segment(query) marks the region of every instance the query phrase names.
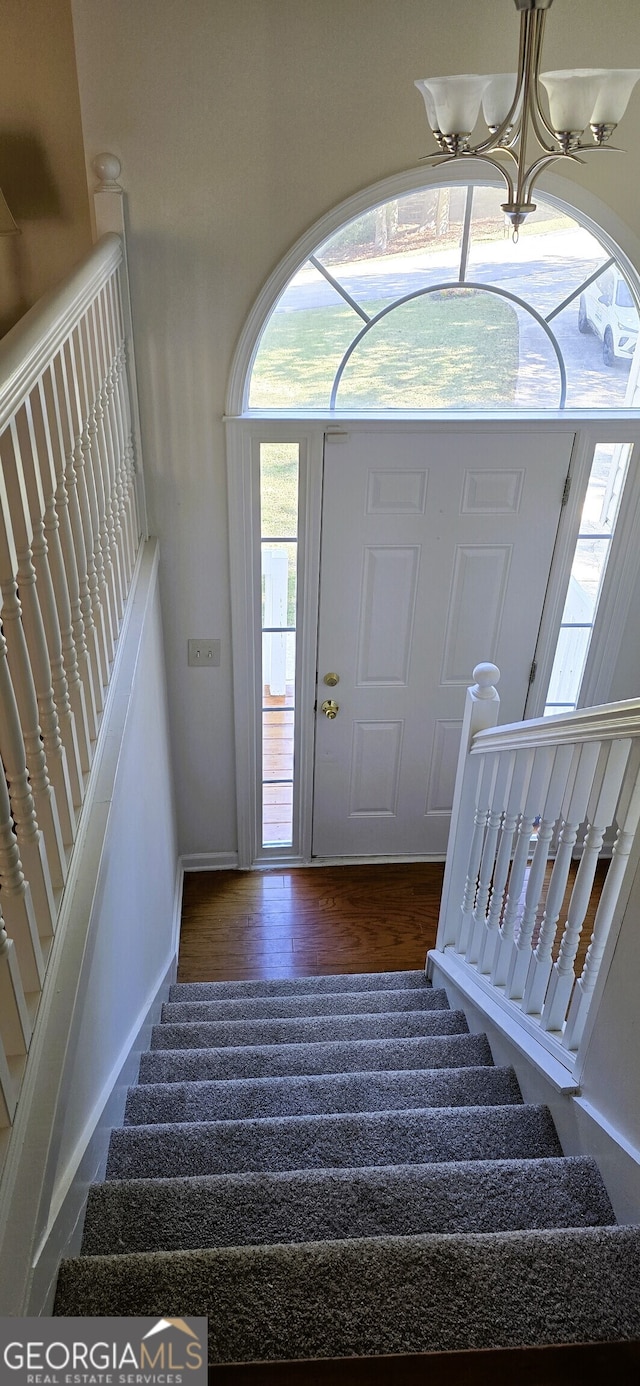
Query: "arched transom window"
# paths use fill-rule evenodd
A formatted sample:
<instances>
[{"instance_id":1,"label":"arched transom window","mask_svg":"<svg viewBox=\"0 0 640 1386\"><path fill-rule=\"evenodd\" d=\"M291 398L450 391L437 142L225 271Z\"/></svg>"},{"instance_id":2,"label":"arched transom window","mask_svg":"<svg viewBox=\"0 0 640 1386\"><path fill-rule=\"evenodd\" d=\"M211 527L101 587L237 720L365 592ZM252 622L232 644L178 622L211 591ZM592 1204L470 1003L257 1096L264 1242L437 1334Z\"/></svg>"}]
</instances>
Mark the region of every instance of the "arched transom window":
<instances>
[{"instance_id":1,"label":"arched transom window","mask_svg":"<svg viewBox=\"0 0 640 1386\"><path fill-rule=\"evenodd\" d=\"M455 185L424 188L390 200L349 222L323 242L290 279L269 316L254 359L249 396L249 407L261 410L512 410L620 408L630 406L629 374L638 334L638 313L632 285L608 249L572 215L540 199L514 246L500 206L504 191L488 185Z\"/></svg>"}]
</instances>

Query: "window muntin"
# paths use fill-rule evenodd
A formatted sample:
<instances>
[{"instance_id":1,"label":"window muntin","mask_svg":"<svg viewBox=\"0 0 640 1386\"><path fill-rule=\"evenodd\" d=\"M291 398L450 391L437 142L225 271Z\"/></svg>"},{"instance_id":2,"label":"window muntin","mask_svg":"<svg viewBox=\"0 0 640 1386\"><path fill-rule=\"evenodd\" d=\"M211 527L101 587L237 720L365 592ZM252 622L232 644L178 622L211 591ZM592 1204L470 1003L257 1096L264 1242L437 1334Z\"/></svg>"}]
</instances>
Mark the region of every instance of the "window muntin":
<instances>
[{"instance_id":1,"label":"window muntin","mask_svg":"<svg viewBox=\"0 0 640 1386\"><path fill-rule=\"evenodd\" d=\"M626 405L627 382L636 336L624 341L613 323L613 347L605 342L607 324L579 325L583 296L592 284L592 297L601 295L607 275L616 279L615 305L638 321L630 286L600 241L565 212L541 201L523 229L517 247L511 240L500 209L501 191L484 185L427 188L396 198L358 217L325 240L289 282L269 318L256 353L249 394L251 409L489 408L494 409L618 408ZM492 378L490 389L470 379L463 353L452 366L444 294L450 295L452 312L457 314L462 286L468 291L469 331L472 344L484 330L493 351L495 326L508 299L518 317L518 335L511 338L509 370ZM390 340L394 345L388 357L390 379L385 383L379 365L372 371L372 361ZM395 381L402 355L413 364L401 390ZM432 342L439 336L444 343L434 363ZM480 303L474 303L474 285L484 290ZM472 316L480 306L485 327ZM407 301L421 305L407 312Z\"/></svg>"}]
</instances>

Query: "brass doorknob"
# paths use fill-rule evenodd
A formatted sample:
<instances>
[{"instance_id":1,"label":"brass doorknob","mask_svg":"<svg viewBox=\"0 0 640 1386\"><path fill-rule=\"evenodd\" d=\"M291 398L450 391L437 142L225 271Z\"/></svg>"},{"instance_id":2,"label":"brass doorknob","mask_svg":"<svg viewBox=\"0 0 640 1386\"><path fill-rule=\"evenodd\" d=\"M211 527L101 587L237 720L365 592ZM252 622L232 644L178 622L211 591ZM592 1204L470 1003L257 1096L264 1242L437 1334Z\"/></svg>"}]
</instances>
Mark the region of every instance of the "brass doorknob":
<instances>
[{"instance_id":1,"label":"brass doorknob","mask_svg":"<svg viewBox=\"0 0 640 1386\"><path fill-rule=\"evenodd\" d=\"M330 672L324 675L323 681L327 686L331 687L335 687L339 682L339 674L332 672Z\"/></svg>"},{"instance_id":2,"label":"brass doorknob","mask_svg":"<svg viewBox=\"0 0 640 1386\"><path fill-rule=\"evenodd\" d=\"M321 709L327 718L331 720L335 719L339 710L339 705L332 700L326 700L321 704Z\"/></svg>"}]
</instances>

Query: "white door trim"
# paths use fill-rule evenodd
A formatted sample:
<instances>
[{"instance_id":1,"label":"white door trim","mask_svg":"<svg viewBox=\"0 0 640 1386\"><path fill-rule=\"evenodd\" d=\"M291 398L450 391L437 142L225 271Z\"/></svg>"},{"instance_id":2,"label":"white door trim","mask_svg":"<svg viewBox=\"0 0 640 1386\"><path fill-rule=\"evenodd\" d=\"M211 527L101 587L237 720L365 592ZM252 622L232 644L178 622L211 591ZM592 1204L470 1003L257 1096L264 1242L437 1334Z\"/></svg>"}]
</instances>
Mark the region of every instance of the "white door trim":
<instances>
[{"instance_id":1,"label":"white door trim","mask_svg":"<svg viewBox=\"0 0 640 1386\"><path fill-rule=\"evenodd\" d=\"M315 687L324 434L365 430L396 431L400 425L411 431L504 431L569 431L577 435L572 462L572 489L562 517L547 593L538 647L538 671L526 715L536 716L544 702L569 576L569 571L593 445L599 441L640 442L640 421L635 412L607 411L585 415L566 411L534 415L484 414L480 417L440 412L436 418L398 413L394 416L347 418L330 415L281 419L254 416L226 420L238 844L238 867L245 870L255 865L310 864L315 726ZM295 749L294 840L292 849L262 848L259 782L261 735L257 713L261 681L259 487L258 442L300 442L300 497L297 658L298 696ZM618 619L604 621L610 602L600 604L589 667L590 686L598 689L598 701L606 701L624 632L624 624L640 560L632 524L640 511L640 466L632 467L625 495L626 512L607 571L607 587L611 589Z\"/></svg>"}]
</instances>

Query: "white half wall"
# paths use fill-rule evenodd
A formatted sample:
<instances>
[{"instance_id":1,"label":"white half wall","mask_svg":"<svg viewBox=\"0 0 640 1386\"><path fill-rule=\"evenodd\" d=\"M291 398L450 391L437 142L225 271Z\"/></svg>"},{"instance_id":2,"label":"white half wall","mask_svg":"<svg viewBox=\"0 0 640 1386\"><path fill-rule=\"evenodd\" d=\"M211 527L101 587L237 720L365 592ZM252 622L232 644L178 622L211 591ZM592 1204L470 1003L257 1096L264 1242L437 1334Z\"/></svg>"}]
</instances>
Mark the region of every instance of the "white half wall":
<instances>
[{"instance_id":1,"label":"white half wall","mask_svg":"<svg viewBox=\"0 0 640 1386\"><path fill-rule=\"evenodd\" d=\"M13 1316L49 1312L58 1255L78 1249L75 1227L82 1215L88 1180L95 1176L106 1149L106 1125L120 1120L127 1082L136 1080L134 1053L144 1047L149 1020L175 970L179 917L179 882L158 580L158 543L152 539L143 548L134 580L133 597L121 636L75 853L73 858L0 1191L0 1313ZM37 1291L30 1300L34 1265Z\"/></svg>"}]
</instances>

